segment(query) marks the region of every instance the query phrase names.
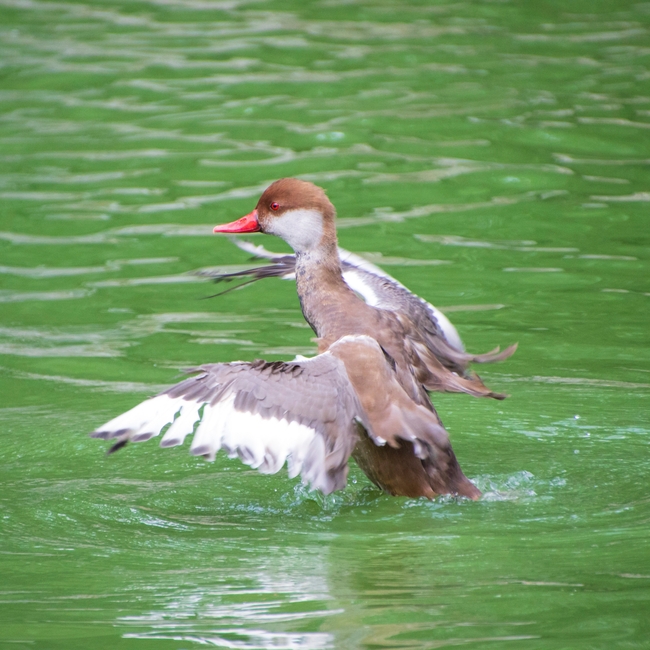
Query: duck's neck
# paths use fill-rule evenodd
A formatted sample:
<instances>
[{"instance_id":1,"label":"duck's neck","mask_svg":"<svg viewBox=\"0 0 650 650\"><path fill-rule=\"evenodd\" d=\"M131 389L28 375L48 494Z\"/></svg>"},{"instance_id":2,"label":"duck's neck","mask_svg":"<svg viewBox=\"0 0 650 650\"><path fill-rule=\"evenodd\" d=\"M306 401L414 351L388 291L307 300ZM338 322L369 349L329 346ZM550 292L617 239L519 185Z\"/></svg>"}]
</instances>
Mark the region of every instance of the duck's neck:
<instances>
[{"instance_id":1,"label":"duck's neck","mask_svg":"<svg viewBox=\"0 0 650 650\"><path fill-rule=\"evenodd\" d=\"M316 248L296 254L296 278L297 290L304 316L316 334L321 338L332 336L341 327L344 315L349 309L350 303L358 299L343 279L336 241L323 244Z\"/></svg>"}]
</instances>

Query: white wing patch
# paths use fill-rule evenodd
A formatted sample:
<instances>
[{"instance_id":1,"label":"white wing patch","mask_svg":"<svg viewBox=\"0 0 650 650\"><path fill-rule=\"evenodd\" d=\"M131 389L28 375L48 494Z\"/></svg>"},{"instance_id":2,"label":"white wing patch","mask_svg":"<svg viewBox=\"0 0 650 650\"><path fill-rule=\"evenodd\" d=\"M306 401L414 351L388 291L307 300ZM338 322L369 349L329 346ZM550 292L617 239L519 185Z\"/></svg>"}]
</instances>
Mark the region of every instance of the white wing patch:
<instances>
[{"instance_id":1,"label":"white wing patch","mask_svg":"<svg viewBox=\"0 0 650 650\"><path fill-rule=\"evenodd\" d=\"M345 281L350 288L362 297L367 304L374 307L381 307L381 299L367 280L367 276L362 273L358 273L355 269L343 269L342 274ZM439 310L430 303L416 296L411 294L413 298L421 302L429 312L433 321L437 322L447 342L461 351L465 350L464 345L456 329L447 317ZM401 284L383 272L381 275L394 283L398 286L404 288Z\"/></svg>"},{"instance_id":2,"label":"white wing patch","mask_svg":"<svg viewBox=\"0 0 650 650\"><path fill-rule=\"evenodd\" d=\"M375 292L369 284L364 281L364 277L363 275L352 270L345 269L342 273L344 279L347 285L354 291L361 296L368 305L375 307L380 303L379 299Z\"/></svg>"},{"instance_id":3,"label":"white wing patch","mask_svg":"<svg viewBox=\"0 0 650 650\"><path fill-rule=\"evenodd\" d=\"M161 447L170 447L182 444L188 434L192 433L196 422L200 420L189 449L192 454L214 461L218 451L223 448L230 458L239 457L242 462L265 474L276 474L287 462L289 475L292 479L301 473L303 481L326 494L336 488L326 469L326 450L324 437L316 430L298 422L272 417L266 418L254 413L239 411L234 408L235 393L231 393L215 404L189 401L181 397L171 398L166 393L149 399L100 427L91 436L135 442L145 441L160 434L161 430L171 423L160 443Z\"/></svg>"},{"instance_id":4,"label":"white wing patch","mask_svg":"<svg viewBox=\"0 0 650 650\"><path fill-rule=\"evenodd\" d=\"M331 482L325 470L325 446L323 437L315 429L297 422L273 417L265 418L258 414L234 410L235 394L214 405L206 405L201 423L195 434L190 450L192 454L203 456L212 461L221 448L232 458L238 457L242 462L265 474L275 474L287 461L290 478L302 474L303 481L326 493L332 490Z\"/></svg>"},{"instance_id":5,"label":"white wing patch","mask_svg":"<svg viewBox=\"0 0 650 650\"><path fill-rule=\"evenodd\" d=\"M170 447L183 444L186 436L193 432L195 423L200 419L200 410L203 403L190 401L182 399L178 399L180 406L180 413L176 419L166 432L160 442L160 447Z\"/></svg>"},{"instance_id":6,"label":"white wing patch","mask_svg":"<svg viewBox=\"0 0 650 650\"><path fill-rule=\"evenodd\" d=\"M180 408L180 402L185 400L170 398L167 394L162 394L143 402L130 410L115 418L96 430L96 433L106 434L98 437L111 438L124 437L135 442L147 440L157 435L164 426L173 421Z\"/></svg>"},{"instance_id":7,"label":"white wing patch","mask_svg":"<svg viewBox=\"0 0 650 650\"><path fill-rule=\"evenodd\" d=\"M429 312L432 319L437 322L447 342L461 351L465 351L464 345L455 327L443 313L430 303L414 295L402 284L379 267L360 256L344 249L338 248L340 261L349 264L357 268L350 269L344 267L342 272L346 283L370 305L376 307L381 302L375 291L366 282L362 273L357 273L356 269L363 271L375 276L386 279L393 283L421 302ZM283 254L270 252L261 245L256 246L248 242L232 238L236 245L243 250L255 256L275 261L281 258ZM284 280L295 280L295 273L287 273L281 276Z\"/></svg>"},{"instance_id":8,"label":"white wing patch","mask_svg":"<svg viewBox=\"0 0 650 650\"><path fill-rule=\"evenodd\" d=\"M346 250L339 247L339 258L342 262L346 262L360 269L376 276L388 279L391 281L404 288L405 287L382 269L359 255Z\"/></svg>"}]
</instances>

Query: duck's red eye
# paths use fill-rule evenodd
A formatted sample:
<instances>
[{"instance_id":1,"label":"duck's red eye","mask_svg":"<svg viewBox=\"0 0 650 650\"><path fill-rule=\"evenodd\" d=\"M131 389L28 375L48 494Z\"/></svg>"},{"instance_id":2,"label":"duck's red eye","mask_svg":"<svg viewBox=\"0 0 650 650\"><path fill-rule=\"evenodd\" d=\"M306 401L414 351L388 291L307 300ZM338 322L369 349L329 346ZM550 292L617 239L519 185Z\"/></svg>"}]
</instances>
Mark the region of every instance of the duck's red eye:
<instances>
[{"instance_id":1,"label":"duck's red eye","mask_svg":"<svg viewBox=\"0 0 650 650\"><path fill-rule=\"evenodd\" d=\"M280 206L279 203L275 202L272 202L270 205L271 210L276 211L278 210Z\"/></svg>"}]
</instances>

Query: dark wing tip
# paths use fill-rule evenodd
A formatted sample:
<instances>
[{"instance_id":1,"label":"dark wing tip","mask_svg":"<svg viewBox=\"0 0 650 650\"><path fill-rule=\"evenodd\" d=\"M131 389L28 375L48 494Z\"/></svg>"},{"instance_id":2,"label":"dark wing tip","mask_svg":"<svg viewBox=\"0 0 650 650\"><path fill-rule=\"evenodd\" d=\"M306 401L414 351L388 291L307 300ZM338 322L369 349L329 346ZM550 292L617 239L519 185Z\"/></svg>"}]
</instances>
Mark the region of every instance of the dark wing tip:
<instances>
[{"instance_id":1,"label":"dark wing tip","mask_svg":"<svg viewBox=\"0 0 650 650\"><path fill-rule=\"evenodd\" d=\"M211 450L210 446L206 444L207 445L203 445L196 447L190 449L190 453L195 456L205 456L209 454L210 454Z\"/></svg>"},{"instance_id":2,"label":"dark wing tip","mask_svg":"<svg viewBox=\"0 0 650 650\"><path fill-rule=\"evenodd\" d=\"M129 430L125 429L118 430L95 430L88 435L92 438L98 438L108 440L124 435Z\"/></svg>"},{"instance_id":3,"label":"dark wing tip","mask_svg":"<svg viewBox=\"0 0 650 650\"><path fill-rule=\"evenodd\" d=\"M107 450L106 455L110 455L114 453L127 445L128 441L128 439L123 439L118 441L114 444Z\"/></svg>"}]
</instances>

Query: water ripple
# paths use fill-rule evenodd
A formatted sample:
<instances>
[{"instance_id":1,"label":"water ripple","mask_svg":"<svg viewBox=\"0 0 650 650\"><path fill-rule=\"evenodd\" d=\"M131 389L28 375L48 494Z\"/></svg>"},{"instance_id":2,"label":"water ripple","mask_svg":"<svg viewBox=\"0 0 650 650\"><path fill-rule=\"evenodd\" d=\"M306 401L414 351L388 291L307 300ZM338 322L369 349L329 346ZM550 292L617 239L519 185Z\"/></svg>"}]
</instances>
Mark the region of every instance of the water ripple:
<instances>
[{"instance_id":1,"label":"water ripple","mask_svg":"<svg viewBox=\"0 0 650 650\"><path fill-rule=\"evenodd\" d=\"M646 644L647 522L647 347L647 135L650 123L648 7L642 3L575 3L544 12L531 3L373 2L339 0L286 4L273 0L146 0L140 1L0 0L4 20L0 32L1 265L0 380L13 408L3 409L2 503L3 640L42 644L44 639L116 638L125 647L154 639L162 645L261 648L410 647L540 645ZM273 282L198 304L189 271L215 265L222 271L242 269L224 238L211 238L208 250L195 237L209 237L217 211L237 216L251 209L261 191L279 176L296 176L323 185L339 210L342 241L380 265L393 265L401 280L447 308L477 345L520 339L520 351L502 368L485 367L489 382L510 384L512 395L502 406L440 395L435 404L451 428L462 465L486 493L482 501L392 499L380 493L352 466L348 489L325 498L284 477L260 477L223 458L207 469L186 454L163 454L147 444L106 459L84 432L161 387L155 384L200 361L314 352L294 294Z\"/></svg>"}]
</instances>

